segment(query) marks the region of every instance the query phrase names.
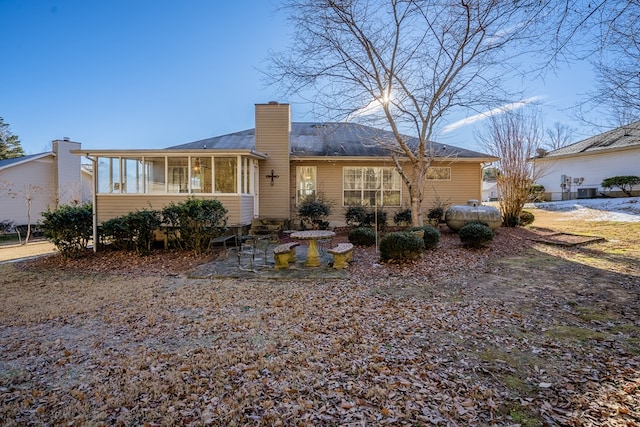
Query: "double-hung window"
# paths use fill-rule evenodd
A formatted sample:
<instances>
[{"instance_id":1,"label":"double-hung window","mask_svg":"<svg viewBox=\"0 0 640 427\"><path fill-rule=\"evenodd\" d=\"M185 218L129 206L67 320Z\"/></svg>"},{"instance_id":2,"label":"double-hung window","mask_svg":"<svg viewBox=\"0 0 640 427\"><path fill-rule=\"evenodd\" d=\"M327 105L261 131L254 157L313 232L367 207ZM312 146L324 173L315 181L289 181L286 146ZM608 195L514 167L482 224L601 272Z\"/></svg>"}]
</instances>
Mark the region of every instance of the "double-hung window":
<instances>
[{"instance_id":1,"label":"double-hung window","mask_svg":"<svg viewBox=\"0 0 640 427\"><path fill-rule=\"evenodd\" d=\"M343 206L388 206L397 207L401 205L401 192L402 182L399 173L392 167L345 167L343 170Z\"/></svg>"}]
</instances>

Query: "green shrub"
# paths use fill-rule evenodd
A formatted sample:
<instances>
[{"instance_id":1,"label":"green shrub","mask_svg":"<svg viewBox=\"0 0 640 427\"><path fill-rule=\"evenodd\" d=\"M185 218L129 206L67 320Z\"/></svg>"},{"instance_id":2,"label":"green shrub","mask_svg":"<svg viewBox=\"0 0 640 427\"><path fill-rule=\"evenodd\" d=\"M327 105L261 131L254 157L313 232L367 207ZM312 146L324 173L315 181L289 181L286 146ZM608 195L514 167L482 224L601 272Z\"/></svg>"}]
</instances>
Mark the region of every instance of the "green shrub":
<instances>
[{"instance_id":1,"label":"green shrub","mask_svg":"<svg viewBox=\"0 0 640 427\"><path fill-rule=\"evenodd\" d=\"M475 222L464 224L464 226L457 232L464 246L476 248L481 246L493 240L494 236L494 233L486 224Z\"/></svg>"},{"instance_id":2,"label":"green shrub","mask_svg":"<svg viewBox=\"0 0 640 427\"><path fill-rule=\"evenodd\" d=\"M380 253L382 261L391 260L409 260L418 258L424 250L424 242L422 238L415 234L404 232L393 232L385 235L380 241Z\"/></svg>"},{"instance_id":3,"label":"green shrub","mask_svg":"<svg viewBox=\"0 0 640 427\"><path fill-rule=\"evenodd\" d=\"M345 222L349 225L355 227L374 227L377 221L378 230L385 230L387 219L387 214L384 210L380 209L375 210L361 206L353 206L347 208L345 212Z\"/></svg>"},{"instance_id":4,"label":"green shrub","mask_svg":"<svg viewBox=\"0 0 640 427\"><path fill-rule=\"evenodd\" d=\"M126 215L110 219L104 222L101 227L101 235L103 241L112 244L114 248L122 250L135 250L138 255L145 255L150 253L155 239L155 231L161 226L161 217L160 211L143 209L132 212Z\"/></svg>"},{"instance_id":5,"label":"green shrub","mask_svg":"<svg viewBox=\"0 0 640 427\"><path fill-rule=\"evenodd\" d=\"M323 200L316 200L309 197L298 206L298 214L301 219L302 228L323 229L327 229L329 226L329 222L325 220L331 214L331 205Z\"/></svg>"},{"instance_id":6,"label":"green shrub","mask_svg":"<svg viewBox=\"0 0 640 427\"><path fill-rule=\"evenodd\" d=\"M529 194L529 198L530 200L536 202L545 200L544 199L543 195L544 197L545 188L543 185L539 184L534 184L530 187Z\"/></svg>"},{"instance_id":7,"label":"green shrub","mask_svg":"<svg viewBox=\"0 0 640 427\"><path fill-rule=\"evenodd\" d=\"M360 206L350 206L345 211L345 221L347 225L354 227L362 227L366 219L367 215L367 211L364 207Z\"/></svg>"},{"instance_id":8,"label":"green shrub","mask_svg":"<svg viewBox=\"0 0 640 427\"><path fill-rule=\"evenodd\" d=\"M440 238L440 232L436 228L429 226L413 226L405 230L406 232L423 231L423 238L425 249L435 249L438 245Z\"/></svg>"},{"instance_id":9,"label":"green shrub","mask_svg":"<svg viewBox=\"0 0 640 427\"><path fill-rule=\"evenodd\" d=\"M132 250L133 248L132 240L129 228L125 216L121 216L112 218L102 223L99 230L102 243L110 245L113 248L119 250Z\"/></svg>"},{"instance_id":10,"label":"green shrub","mask_svg":"<svg viewBox=\"0 0 640 427\"><path fill-rule=\"evenodd\" d=\"M393 220L395 225L407 225L411 224L412 220L412 218L411 209L405 209L399 211L394 214Z\"/></svg>"},{"instance_id":11,"label":"green shrub","mask_svg":"<svg viewBox=\"0 0 640 427\"><path fill-rule=\"evenodd\" d=\"M359 227L350 231L348 237L349 242L355 245L364 246L371 246L375 245L376 241L376 235L375 231L371 228L367 227Z\"/></svg>"},{"instance_id":12,"label":"green shrub","mask_svg":"<svg viewBox=\"0 0 640 427\"><path fill-rule=\"evenodd\" d=\"M437 206L428 210L427 214L427 218L433 223L438 223L443 219L445 212L445 208L442 206Z\"/></svg>"},{"instance_id":13,"label":"green shrub","mask_svg":"<svg viewBox=\"0 0 640 427\"><path fill-rule=\"evenodd\" d=\"M0 233L7 233L14 229L15 227L15 222L11 220L4 220L0 221Z\"/></svg>"},{"instance_id":14,"label":"green shrub","mask_svg":"<svg viewBox=\"0 0 640 427\"><path fill-rule=\"evenodd\" d=\"M93 234L93 217L91 204L78 205L62 205L57 210L42 212L43 219L38 226L44 231L44 236L54 244L63 257L68 258L77 258L86 247Z\"/></svg>"},{"instance_id":15,"label":"green shrub","mask_svg":"<svg viewBox=\"0 0 640 427\"><path fill-rule=\"evenodd\" d=\"M213 200L197 199L192 197L183 202L176 204L172 203L162 210L162 218L166 225L173 227L180 233L175 235L179 240L180 247L193 250L196 255L206 252L209 248L212 239L221 235L226 231L227 211L225 207L217 200Z\"/></svg>"},{"instance_id":16,"label":"green shrub","mask_svg":"<svg viewBox=\"0 0 640 427\"><path fill-rule=\"evenodd\" d=\"M640 177L636 176L616 176L614 177L607 178L602 181L601 186L606 189L610 189L616 187L620 189L626 196L631 197L632 193L633 187L640 184Z\"/></svg>"},{"instance_id":17,"label":"green shrub","mask_svg":"<svg viewBox=\"0 0 640 427\"><path fill-rule=\"evenodd\" d=\"M532 224L534 222L535 218L534 214L528 211L523 210L520 215L519 220L519 225L524 226Z\"/></svg>"},{"instance_id":18,"label":"green shrub","mask_svg":"<svg viewBox=\"0 0 640 427\"><path fill-rule=\"evenodd\" d=\"M381 209L376 210L369 210L366 215L364 223L361 225L369 227L375 227L377 221L377 229L380 231L384 231L386 227L387 217L387 213Z\"/></svg>"}]
</instances>

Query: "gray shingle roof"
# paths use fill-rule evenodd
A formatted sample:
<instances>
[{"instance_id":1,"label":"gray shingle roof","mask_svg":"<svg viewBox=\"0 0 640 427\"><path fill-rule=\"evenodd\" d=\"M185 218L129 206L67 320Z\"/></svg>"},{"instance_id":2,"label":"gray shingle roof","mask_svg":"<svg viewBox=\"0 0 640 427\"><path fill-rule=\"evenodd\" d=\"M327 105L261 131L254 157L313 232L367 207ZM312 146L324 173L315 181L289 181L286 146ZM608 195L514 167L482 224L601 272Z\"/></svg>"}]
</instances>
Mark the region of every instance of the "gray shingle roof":
<instances>
[{"instance_id":1,"label":"gray shingle roof","mask_svg":"<svg viewBox=\"0 0 640 427\"><path fill-rule=\"evenodd\" d=\"M595 153L609 150L625 148L636 146L640 147L640 121L623 126L586 139L578 142L547 153L544 157L551 157L573 155L583 153Z\"/></svg>"},{"instance_id":2,"label":"gray shingle roof","mask_svg":"<svg viewBox=\"0 0 640 427\"><path fill-rule=\"evenodd\" d=\"M298 157L336 156L349 157L380 157L389 156L389 152L384 146L384 142L391 142L395 146L394 138L391 132L354 123L335 123L293 122L290 137L291 155ZM175 146L167 147L171 149L255 149L255 128ZM489 155L465 149L433 142L432 147L436 157L479 158L491 157ZM417 138L407 136L406 140L411 145L417 144Z\"/></svg>"},{"instance_id":3,"label":"gray shingle roof","mask_svg":"<svg viewBox=\"0 0 640 427\"><path fill-rule=\"evenodd\" d=\"M11 166L15 164L25 162L37 158L44 157L42 156L53 154L50 152L40 153L36 154L28 155L12 158L0 160L0 169L3 169L7 167Z\"/></svg>"}]
</instances>

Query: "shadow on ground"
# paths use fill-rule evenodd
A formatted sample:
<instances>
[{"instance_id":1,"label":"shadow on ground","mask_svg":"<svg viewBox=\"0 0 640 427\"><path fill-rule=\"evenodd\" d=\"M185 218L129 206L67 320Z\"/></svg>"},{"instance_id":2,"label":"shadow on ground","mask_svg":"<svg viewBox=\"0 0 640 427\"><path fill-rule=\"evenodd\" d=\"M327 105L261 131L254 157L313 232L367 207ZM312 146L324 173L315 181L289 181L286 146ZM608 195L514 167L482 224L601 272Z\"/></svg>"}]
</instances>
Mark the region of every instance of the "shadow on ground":
<instances>
[{"instance_id":1,"label":"shadow on ground","mask_svg":"<svg viewBox=\"0 0 640 427\"><path fill-rule=\"evenodd\" d=\"M201 265L188 273L188 277L197 279L216 278L256 278L289 280L290 279L300 280L337 279L348 279L350 275L347 269L336 270L331 266L332 256L325 252L320 253L321 265L317 267L306 267L305 262L307 251L307 245L300 245L296 250L296 263L289 263L289 268L276 270L274 266L273 251L256 251L252 269L250 259L243 255L239 260L236 248L230 248L215 261Z\"/></svg>"}]
</instances>

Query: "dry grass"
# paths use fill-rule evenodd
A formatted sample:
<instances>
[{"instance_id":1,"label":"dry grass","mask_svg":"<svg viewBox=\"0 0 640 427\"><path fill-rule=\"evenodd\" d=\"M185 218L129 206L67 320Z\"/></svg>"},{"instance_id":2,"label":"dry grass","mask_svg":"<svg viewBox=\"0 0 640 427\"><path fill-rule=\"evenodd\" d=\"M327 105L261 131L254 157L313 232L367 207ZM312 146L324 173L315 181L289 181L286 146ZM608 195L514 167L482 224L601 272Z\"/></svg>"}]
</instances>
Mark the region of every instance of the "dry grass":
<instances>
[{"instance_id":1,"label":"dry grass","mask_svg":"<svg viewBox=\"0 0 640 427\"><path fill-rule=\"evenodd\" d=\"M164 252L142 260L123 254L104 254L68 264L50 259L0 267L0 417L5 425L420 425L640 425L640 282L637 224L571 223L555 213L536 212L536 227L608 237L606 242L576 247L552 247L533 242L534 230L500 230L491 247L474 251L462 249L456 236L443 230L441 246L410 265L378 264L374 251L357 248L351 279L336 281L193 280L181 273L210 258L195 259Z\"/></svg>"}]
</instances>

